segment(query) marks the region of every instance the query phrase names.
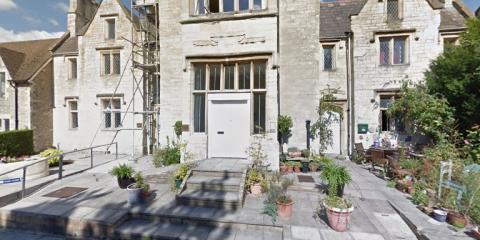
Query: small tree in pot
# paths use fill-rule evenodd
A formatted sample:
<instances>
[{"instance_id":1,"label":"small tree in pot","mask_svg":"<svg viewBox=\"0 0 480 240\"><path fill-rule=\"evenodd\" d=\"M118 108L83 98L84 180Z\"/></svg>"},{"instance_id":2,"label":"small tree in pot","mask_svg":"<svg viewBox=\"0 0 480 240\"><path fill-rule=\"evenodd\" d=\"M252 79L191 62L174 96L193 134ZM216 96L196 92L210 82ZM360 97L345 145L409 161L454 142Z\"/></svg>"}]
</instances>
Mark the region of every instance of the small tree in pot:
<instances>
[{"instance_id":1,"label":"small tree in pot","mask_svg":"<svg viewBox=\"0 0 480 240\"><path fill-rule=\"evenodd\" d=\"M128 197L128 202L131 204L135 204L140 202L141 200L141 194L144 188L144 181L141 172L139 172L134 175L135 183L131 184L127 187Z\"/></svg>"},{"instance_id":2,"label":"small tree in pot","mask_svg":"<svg viewBox=\"0 0 480 240\"><path fill-rule=\"evenodd\" d=\"M277 128L278 134L278 139L280 146L280 151L282 155L284 154L283 147L284 144L288 142L288 139L291 135L291 129L293 126L293 122L291 117L290 116L286 116L280 115L278 119L278 124Z\"/></svg>"},{"instance_id":3,"label":"small tree in pot","mask_svg":"<svg viewBox=\"0 0 480 240\"><path fill-rule=\"evenodd\" d=\"M343 198L343 190L345 185L351 182L351 177L348 171L345 167L337 166L333 164L328 164L325 168L322 173L321 177L328 182L328 197L324 200L323 204L326 210L329 223L330 227L336 231L343 232L347 230L351 214L353 212L354 208L350 201Z\"/></svg>"},{"instance_id":4,"label":"small tree in pot","mask_svg":"<svg viewBox=\"0 0 480 240\"><path fill-rule=\"evenodd\" d=\"M293 201L287 193L288 188L293 184L293 180L283 177L279 174L274 173L267 185L267 197L264 208L264 213L271 216L274 223L278 215L282 218L288 218L292 215L293 211Z\"/></svg>"},{"instance_id":5,"label":"small tree in pot","mask_svg":"<svg viewBox=\"0 0 480 240\"><path fill-rule=\"evenodd\" d=\"M248 172L246 181L245 188L250 191L253 195L260 195L262 192L262 186L265 180L263 175L259 170L255 169L250 169Z\"/></svg>"},{"instance_id":6,"label":"small tree in pot","mask_svg":"<svg viewBox=\"0 0 480 240\"><path fill-rule=\"evenodd\" d=\"M135 172L132 167L125 164L121 164L111 169L110 174L116 177L117 177L117 181L120 188L123 189L127 188L130 184L134 182L133 176Z\"/></svg>"}]
</instances>

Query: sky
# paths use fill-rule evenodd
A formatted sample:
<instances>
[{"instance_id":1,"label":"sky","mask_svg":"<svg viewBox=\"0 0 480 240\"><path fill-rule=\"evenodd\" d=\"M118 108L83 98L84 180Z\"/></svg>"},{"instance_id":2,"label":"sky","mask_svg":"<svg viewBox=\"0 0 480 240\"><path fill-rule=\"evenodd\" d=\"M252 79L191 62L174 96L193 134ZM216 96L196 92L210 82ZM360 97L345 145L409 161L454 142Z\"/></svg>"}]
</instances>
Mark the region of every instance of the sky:
<instances>
[{"instance_id":1,"label":"sky","mask_svg":"<svg viewBox=\"0 0 480 240\"><path fill-rule=\"evenodd\" d=\"M66 30L66 26L68 6L69 0L0 0L0 42L37 39L57 37L61 36ZM463 0L466 5L474 12L480 5L480 0ZM131 0L121 0L128 4L129 5Z\"/></svg>"}]
</instances>

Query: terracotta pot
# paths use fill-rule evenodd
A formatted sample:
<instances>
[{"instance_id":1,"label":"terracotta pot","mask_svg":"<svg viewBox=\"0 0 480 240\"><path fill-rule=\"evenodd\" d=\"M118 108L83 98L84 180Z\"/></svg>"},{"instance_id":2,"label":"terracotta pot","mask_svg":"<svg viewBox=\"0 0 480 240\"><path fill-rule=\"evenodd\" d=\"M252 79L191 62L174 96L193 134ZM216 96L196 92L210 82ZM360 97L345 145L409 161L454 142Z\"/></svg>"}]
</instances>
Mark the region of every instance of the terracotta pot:
<instances>
[{"instance_id":1,"label":"terracotta pot","mask_svg":"<svg viewBox=\"0 0 480 240\"><path fill-rule=\"evenodd\" d=\"M414 187L410 186L407 187L407 191L409 194L413 194L415 191Z\"/></svg>"},{"instance_id":2,"label":"terracotta pot","mask_svg":"<svg viewBox=\"0 0 480 240\"><path fill-rule=\"evenodd\" d=\"M277 212L279 217L284 218L288 218L292 216L293 208L293 202L291 199L289 203L283 203L277 202Z\"/></svg>"},{"instance_id":3,"label":"terracotta pot","mask_svg":"<svg viewBox=\"0 0 480 240\"><path fill-rule=\"evenodd\" d=\"M288 165L287 170L288 173L292 173L293 171L293 166L289 166Z\"/></svg>"},{"instance_id":4,"label":"terracotta pot","mask_svg":"<svg viewBox=\"0 0 480 240\"><path fill-rule=\"evenodd\" d=\"M302 153L300 152L289 152L288 155L290 158L297 158L302 156Z\"/></svg>"},{"instance_id":5,"label":"terracotta pot","mask_svg":"<svg viewBox=\"0 0 480 240\"><path fill-rule=\"evenodd\" d=\"M299 173L301 171L300 167L296 166L293 167L294 172Z\"/></svg>"},{"instance_id":6,"label":"terracotta pot","mask_svg":"<svg viewBox=\"0 0 480 240\"><path fill-rule=\"evenodd\" d=\"M282 173L286 173L288 171L288 167L285 165L281 165L280 168L280 172Z\"/></svg>"},{"instance_id":7,"label":"terracotta pot","mask_svg":"<svg viewBox=\"0 0 480 240\"><path fill-rule=\"evenodd\" d=\"M261 185L258 183L256 183L250 186L250 192L254 195L260 195L262 193L261 189L262 191Z\"/></svg>"},{"instance_id":8,"label":"terracotta pot","mask_svg":"<svg viewBox=\"0 0 480 240\"><path fill-rule=\"evenodd\" d=\"M449 211L447 217L447 219L448 223L456 227L463 228L467 225L467 218L462 214L457 212L451 211Z\"/></svg>"},{"instance_id":9,"label":"terracotta pot","mask_svg":"<svg viewBox=\"0 0 480 240\"><path fill-rule=\"evenodd\" d=\"M328 221L331 228L336 231L339 232L344 232L348 229L348 225L350 221L350 217L354 209L353 205L352 207L348 209L344 209L332 208L327 205L323 203L326 209Z\"/></svg>"},{"instance_id":10,"label":"terracotta pot","mask_svg":"<svg viewBox=\"0 0 480 240\"><path fill-rule=\"evenodd\" d=\"M318 166L316 165L311 164L310 163L309 168L311 172L316 172L318 168Z\"/></svg>"}]
</instances>

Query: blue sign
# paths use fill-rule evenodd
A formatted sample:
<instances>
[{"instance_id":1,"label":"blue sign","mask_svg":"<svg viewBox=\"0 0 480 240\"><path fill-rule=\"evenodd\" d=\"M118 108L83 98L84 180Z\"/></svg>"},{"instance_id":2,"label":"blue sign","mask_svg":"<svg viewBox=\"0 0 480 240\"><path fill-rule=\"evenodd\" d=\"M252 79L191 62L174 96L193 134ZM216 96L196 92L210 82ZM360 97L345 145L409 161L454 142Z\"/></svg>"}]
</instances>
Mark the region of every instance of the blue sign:
<instances>
[{"instance_id":1,"label":"blue sign","mask_svg":"<svg viewBox=\"0 0 480 240\"><path fill-rule=\"evenodd\" d=\"M22 178L13 178L9 179L6 179L0 180L0 184L6 184L17 183L22 181Z\"/></svg>"}]
</instances>

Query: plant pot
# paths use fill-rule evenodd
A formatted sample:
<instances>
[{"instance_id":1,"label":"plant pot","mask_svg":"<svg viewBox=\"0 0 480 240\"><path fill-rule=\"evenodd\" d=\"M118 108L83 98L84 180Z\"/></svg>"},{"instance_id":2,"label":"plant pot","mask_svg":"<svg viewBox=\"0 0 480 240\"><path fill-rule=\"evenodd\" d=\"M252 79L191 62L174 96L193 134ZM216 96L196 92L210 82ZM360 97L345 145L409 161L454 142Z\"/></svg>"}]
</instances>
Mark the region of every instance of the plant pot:
<instances>
[{"instance_id":1,"label":"plant pot","mask_svg":"<svg viewBox=\"0 0 480 240\"><path fill-rule=\"evenodd\" d=\"M472 230L472 235L478 240L480 240L480 232L477 230Z\"/></svg>"},{"instance_id":2,"label":"plant pot","mask_svg":"<svg viewBox=\"0 0 480 240\"><path fill-rule=\"evenodd\" d=\"M327 205L327 204L323 203L326 209L328 221L331 228L336 231L339 232L344 232L348 229L348 225L350 221L350 217L353 211L354 211L354 207L353 206L347 209L332 208Z\"/></svg>"},{"instance_id":3,"label":"plant pot","mask_svg":"<svg viewBox=\"0 0 480 240\"><path fill-rule=\"evenodd\" d=\"M277 210L278 216L285 219L286 218L288 218L292 216L293 208L293 202L291 199L289 203L283 203L277 202Z\"/></svg>"},{"instance_id":4,"label":"plant pot","mask_svg":"<svg viewBox=\"0 0 480 240\"><path fill-rule=\"evenodd\" d=\"M141 195L143 198L144 199L148 199L150 197L151 193L150 191L143 191L142 190Z\"/></svg>"},{"instance_id":5,"label":"plant pot","mask_svg":"<svg viewBox=\"0 0 480 240\"><path fill-rule=\"evenodd\" d=\"M132 184L127 187L128 197L128 201L131 205L139 203L141 200L141 196L142 188L140 188L136 187L136 184Z\"/></svg>"},{"instance_id":6,"label":"plant pot","mask_svg":"<svg viewBox=\"0 0 480 240\"><path fill-rule=\"evenodd\" d=\"M302 172L304 173L308 173L308 169L309 169L308 163L304 162L302 164Z\"/></svg>"},{"instance_id":7,"label":"plant pot","mask_svg":"<svg viewBox=\"0 0 480 240\"><path fill-rule=\"evenodd\" d=\"M318 166L313 164L311 164L310 163L309 168L311 172L316 172L318 170Z\"/></svg>"},{"instance_id":8,"label":"plant pot","mask_svg":"<svg viewBox=\"0 0 480 240\"><path fill-rule=\"evenodd\" d=\"M288 174L289 173L293 173L293 166L288 166L287 169Z\"/></svg>"},{"instance_id":9,"label":"plant pot","mask_svg":"<svg viewBox=\"0 0 480 240\"><path fill-rule=\"evenodd\" d=\"M176 189L180 189L181 185L183 181L183 179L175 179L175 185Z\"/></svg>"},{"instance_id":10,"label":"plant pot","mask_svg":"<svg viewBox=\"0 0 480 240\"><path fill-rule=\"evenodd\" d=\"M281 165L280 168L280 172L282 173L286 173L288 171L288 167L285 165Z\"/></svg>"},{"instance_id":11,"label":"plant pot","mask_svg":"<svg viewBox=\"0 0 480 240\"><path fill-rule=\"evenodd\" d=\"M117 178L118 185L121 189L125 189L130 185L133 183L134 183L134 179L131 178L127 179L121 178Z\"/></svg>"},{"instance_id":12,"label":"plant pot","mask_svg":"<svg viewBox=\"0 0 480 240\"><path fill-rule=\"evenodd\" d=\"M293 168L294 172L299 173L300 171L300 167L298 166L294 166Z\"/></svg>"},{"instance_id":13,"label":"plant pot","mask_svg":"<svg viewBox=\"0 0 480 240\"><path fill-rule=\"evenodd\" d=\"M302 156L302 153L300 152L289 152L288 155L290 158L298 158Z\"/></svg>"},{"instance_id":14,"label":"plant pot","mask_svg":"<svg viewBox=\"0 0 480 240\"><path fill-rule=\"evenodd\" d=\"M448 212L438 209L435 209L433 212L433 218L438 221L441 222L446 222Z\"/></svg>"},{"instance_id":15,"label":"plant pot","mask_svg":"<svg viewBox=\"0 0 480 240\"><path fill-rule=\"evenodd\" d=\"M415 191L414 187L410 186L408 186L407 189L408 194L410 194L410 195L414 193Z\"/></svg>"},{"instance_id":16,"label":"plant pot","mask_svg":"<svg viewBox=\"0 0 480 240\"><path fill-rule=\"evenodd\" d=\"M250 192L254 195L260 195L262 193L261 189L262 191L262 187L261 187L260 183L256 183L250 186Z\"/></svg>"},{"instance_id":17,"label":"plant pot","mask_svg":"<svg viewBox=\"0 0 480 240\"><path fill-rule=\"evenodd\" d=\"M457 212L451 211L447 214L448 223L456 227L460 228L464 228L467 224L467 218L462 214Z\"/></svg>"}]
</instances>

